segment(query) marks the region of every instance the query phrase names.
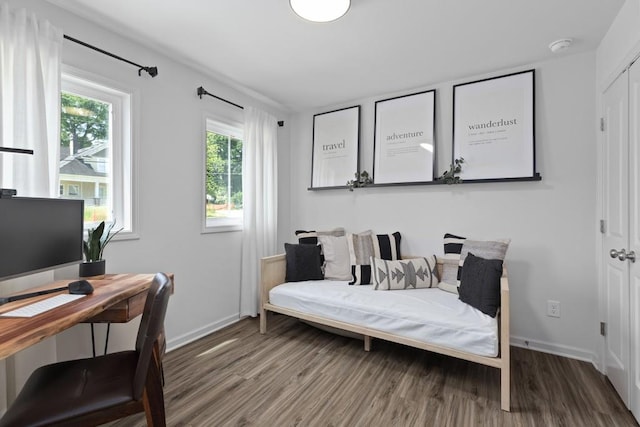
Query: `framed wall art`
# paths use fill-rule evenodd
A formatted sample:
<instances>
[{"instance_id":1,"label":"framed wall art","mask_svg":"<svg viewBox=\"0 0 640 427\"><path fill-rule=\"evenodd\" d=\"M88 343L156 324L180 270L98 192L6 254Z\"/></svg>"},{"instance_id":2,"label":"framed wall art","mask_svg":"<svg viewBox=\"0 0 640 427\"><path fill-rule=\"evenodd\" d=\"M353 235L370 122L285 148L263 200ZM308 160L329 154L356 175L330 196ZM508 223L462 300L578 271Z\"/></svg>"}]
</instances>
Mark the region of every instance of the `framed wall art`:
<instances>
[{"instance_id":1,"label":"framed wall art","mask_svg":"<svg viewBox=\"0 0 640 427\"><path fill-rule=\"evenodd\" d=\"M373 169L373 176L374 184L394 184L428 182L434 180L435 138L435 90L422 92L383 100L375 102L374 164Z\"/></svg>"},{"instance_id":2,"label":"framed wall art","mask_svg":"<svg viewBox=\"0 0 640 427\"><path fill-rule=\"evenodd\" d=\"M536 174L535 157L535 78L535 69L457 85L453 86L453 159L464 158L464 166L459 176L464 180L503 180L540 177Z\"/></svg>"},{"instance_id":3,"label":"framed wall art","mask_svg":"<svg viewBox=\"0 0 640 427\"><path fill-rule=\"evenodd\" d=\"M355 106L313 115L312 172L311 189L344 187L359 169L359 138L360 106Z\"/></svg>"}]
</instances>

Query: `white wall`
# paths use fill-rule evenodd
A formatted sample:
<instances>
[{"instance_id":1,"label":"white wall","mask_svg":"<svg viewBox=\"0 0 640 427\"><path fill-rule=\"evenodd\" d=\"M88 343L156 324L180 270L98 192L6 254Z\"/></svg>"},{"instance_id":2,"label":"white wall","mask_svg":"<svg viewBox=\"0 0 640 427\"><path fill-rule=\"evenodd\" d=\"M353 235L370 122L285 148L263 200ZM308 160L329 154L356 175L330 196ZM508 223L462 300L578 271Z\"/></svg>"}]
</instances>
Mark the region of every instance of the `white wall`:
<instances>
[{"instance_id":1,"label":"white wall","mask_svg":"<svg viewBox=\"0 0 640 427\"><path fill-rule=\"evenodd\" d=\"M8 0L11 9L26 8L63 29L64 33L117 54L138 63L158 66L158 77L138 76L136 68L70 42L64 41L63 63L117 82L133 89L137 108L135 119L135 169L138 229L139 240L113 241L105 251L108 272L171 272L175 274L175 292L170 301L166 322L169 349L178 346L238 319L239 303L241 232L201 234L201 210L203 167L203 116L205 112L221 117L242 118L242 111L210 97L197 98L196 88L202 85L209 91L241 105L254 105L285 121L285 127L279 129L279 150L283 165L281 179L284 183L280 208L286 220L289 210L287 184L289 180L287 165L289 140L289 115L274 103L258 100L215 79L202 72L181 64L162 53L143 47L133 39L107 30L45 2L36 0ZM58 336L57 356L61 359L90 355L90 334L85 324ZM131 348L137 328L137 323L111 327L110 349ZM57 277L75 277L78 268L67 268L57 272ZM205 56L216 52L203 52Z\"/></svg>"},{"instance_id":2,"label":"white wall","mask_svg":"<svg viewBox=\"0 0 640 427\"><path fill-rule=\"evenodd\" d=\"M599 93L602 93L606 87L612 83L615 78L640 52L640 0L626 0L608 31L598 47L596 54L597 80Z\"/></svg>"},{"instance_id":3,"label":"white wall","mask_svg":"<svg viewBox=\"0 0 640 427\"><path fill-rule=\"evenodd\" d=\"M536 149L538 169L543 178L541 182L467 184L453 186L411 186L356 189L352 194L346 190L307 191L310 181L313 114L353 105L362 105L361 136L361 168L370 171L373 162L374 102L395 95L406 94L426 89L437 88L437 169L440 173L447 168L451 158L452 85L459 82L447 82L396 94L386 94L297 114L292 121L291 178L292 197L289 241L294 241L293 231L298 228L322 229L343 226L354 232L370 229L380 233L398 231L402 233L402 252L414 255L434 253L442 255L442 236L447 232L478 238L512 238L507 258L511 290L511 331L514 343L587 360L593 359L598 321L594 314L597 308L596 270L593 261L595 234L595 176L596 140L593 119L595 111L595 54L589 53L562 57L553 61L524 65L516 70L500 70L491 75L536 68ZM548 299L561 301L561 319L546 317L546 303ZM469 76L467 81L490 76Z\"/></svg>"}]
</instances>

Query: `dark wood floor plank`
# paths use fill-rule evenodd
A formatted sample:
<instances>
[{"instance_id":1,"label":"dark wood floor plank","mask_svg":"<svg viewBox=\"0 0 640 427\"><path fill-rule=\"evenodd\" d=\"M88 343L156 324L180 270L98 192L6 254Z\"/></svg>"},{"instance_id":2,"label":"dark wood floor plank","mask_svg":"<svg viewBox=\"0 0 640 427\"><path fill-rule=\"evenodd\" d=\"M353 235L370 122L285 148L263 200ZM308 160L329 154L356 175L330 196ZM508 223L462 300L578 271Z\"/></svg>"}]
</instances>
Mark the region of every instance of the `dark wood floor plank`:
<instances>
[{"instance_id":1,"label":"dark wood floor plank","mask_svg":"<svg viewBox=\"0 0 640 427\"><path fill-rule=\"evenodd\" d=\"M485 426L489 427L570 426L638 426L608 381L588 363L520 348L512 348L512 411L508 413L500 410L500 377L497 369L383 341L374 341L372 352L364 352L362 341L325 332L286 316L274 315L269 318L269 334L259 335L257 319L246 319L166 355L165 360L165 397L168 426L307 426L311 427L430 426ZM118 427L145 426L144 416L133 416L111 424Z\"/></svg>"}]
</instances>

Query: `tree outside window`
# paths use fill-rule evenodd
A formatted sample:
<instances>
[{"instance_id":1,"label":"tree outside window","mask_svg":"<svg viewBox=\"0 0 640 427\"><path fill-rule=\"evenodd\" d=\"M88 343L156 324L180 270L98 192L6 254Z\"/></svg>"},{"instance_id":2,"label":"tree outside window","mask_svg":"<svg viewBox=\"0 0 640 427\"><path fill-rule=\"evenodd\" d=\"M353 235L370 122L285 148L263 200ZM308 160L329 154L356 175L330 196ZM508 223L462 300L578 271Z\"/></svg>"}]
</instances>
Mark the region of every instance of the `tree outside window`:
<instances>
[{"instance_id":1,"label":"tree outside window","mask_svg":"<svg viewBox=\"0 0 640 427\"><path fill-rule=\"evenodd\" d=\"M80 95L62 91L61 98L60 156L60 183L68 187L68 192L64 197L75 198L82 198L85 202L85 213L84 220L87 225L110 220L112 208L108 190L111 186L111 181L109 176L110 150L111 146L110 123L111 104Z\"/></svg>"},{"instance_id":2,"label":"tree outside window","mask_svg":"<svg viewBox=\"0 0 640 427\"><path fill-rule=\"evenodd\" d=\"M81 149L91 147L94 142L103 141L107 139L109 135L109 104L81 96L63 92L61 98L61 146L70 148L70 154L77 154Z\"/></svg>"},{"instance_id":3,"label":"tree outside window","mask_svg":"<svg viewBox=\"0 0 640 427\"><path fill-rule=\"evenodd\" d=\"M233 136L207 130L206 141L206 215L206 219L231 218L242 218L242 140Z\"/></svg>"},{"instance_id":4,"label":"tree outside window","mask_svg":"<svg viewBox=\"0 0 640 427\"><path fill-rule=\"evenodd\" d=\"M135 163L133 157L133 97L131 89L97 75L65 65L61 80L60 113L60 182L62 197L84 200L85 211L84 222L85 228L93 228L102 221L109 222L116 221L119 227L123 227L123 231L119 236L135 236L133 169Z\"/></svg>"}]
</instances>

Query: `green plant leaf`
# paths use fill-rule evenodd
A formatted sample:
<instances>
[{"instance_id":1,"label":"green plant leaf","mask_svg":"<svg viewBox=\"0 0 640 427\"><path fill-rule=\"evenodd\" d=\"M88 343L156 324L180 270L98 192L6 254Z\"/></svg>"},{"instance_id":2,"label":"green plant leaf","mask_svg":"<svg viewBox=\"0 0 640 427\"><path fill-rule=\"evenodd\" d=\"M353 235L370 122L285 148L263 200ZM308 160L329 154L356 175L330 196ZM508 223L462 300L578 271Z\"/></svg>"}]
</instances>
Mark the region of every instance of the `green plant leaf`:
<instances>
[{"instance_id":1,"label":"green plant leaf","mask_svg":"<svg viewBox=\"0 0 640 427\"><path fill-rule=\"evenodd\" d=\"M115 221L107 226L103 220L95 229L88 229L87 234L87 238L83 243L83 252L87 262L91 262L98 261L102 259L104 249L109 242L122 228L112 233L112 230L115 224Z\"/></svg>"}]
</instances>

